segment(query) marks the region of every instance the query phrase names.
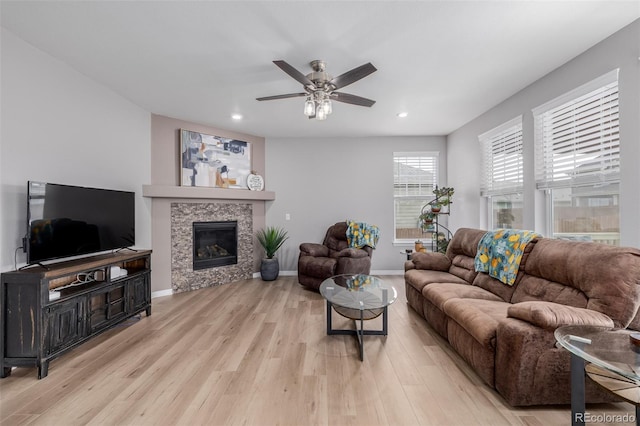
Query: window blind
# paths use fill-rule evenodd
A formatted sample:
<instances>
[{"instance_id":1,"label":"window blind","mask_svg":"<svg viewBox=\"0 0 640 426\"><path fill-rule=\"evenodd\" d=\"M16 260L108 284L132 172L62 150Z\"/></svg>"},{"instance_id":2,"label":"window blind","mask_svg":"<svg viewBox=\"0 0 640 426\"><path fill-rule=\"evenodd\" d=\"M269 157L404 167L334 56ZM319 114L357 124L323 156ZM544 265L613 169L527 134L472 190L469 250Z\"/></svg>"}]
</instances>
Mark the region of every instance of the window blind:
<instances>
[{"instance_id":1,"label":"window blind","mask_svg":"<svg viewBox=\"0 0 640 426\"><path fill-rule=\"evenodd\" d=\"M581 87L534 110L536 157L536 184L539 189L544 189L598 184L618 181L620 165L618 88L618 70L615 70Z\"/></svg>"},{"instance_id":2,"label":"window blind","mask_svg":"<svg viewBox=\"0 0 640 426\"><path fill-rule=\"evenodd\" d=\"M438 153L425 152L423 153L394 153L394 196L415 196L419 197L430 196L437 183L438 167L437 168Z\"/></svg>"},{"instance_id":3,"label":"window blind","mask_svg":"<svg viewBox=\"0 0 640 426\"><path fill-rule=\"evenodd\" d=\"M412 242L424 235L419 227L419 216L423 205L434 197L433 190L437 184L439 152L393 152L394 176L394 242Z\"/></svg>"},{"instance_id":4,"label":"window blind","mask_svg":"<svg viewBox=\"0 0 640 426\"><path fill-rule=\"evenodd\" d=\"M519 116L479 136L482 153L482 162L481 195L486 196L519 192L522 191L523 183L522 133L522 116Z\"/></svg>"}]
</instances>

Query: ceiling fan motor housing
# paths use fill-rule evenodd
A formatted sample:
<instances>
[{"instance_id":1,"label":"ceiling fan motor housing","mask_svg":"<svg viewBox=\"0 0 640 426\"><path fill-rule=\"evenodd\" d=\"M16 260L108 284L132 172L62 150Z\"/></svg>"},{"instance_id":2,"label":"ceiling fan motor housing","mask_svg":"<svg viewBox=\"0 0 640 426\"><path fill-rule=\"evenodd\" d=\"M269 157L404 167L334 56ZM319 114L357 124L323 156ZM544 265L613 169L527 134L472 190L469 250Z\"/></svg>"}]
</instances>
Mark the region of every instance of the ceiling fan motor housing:
<instances>
[{"instance_id":1,"label":"ceiling fan motor housing","mask_svg":"<svg viewBox=\"0 0 640 426\"><path fill-rule=\"evenodd\" d=\"M314 71L306 76L310 80L314 83L317 89L326 89L330 90L327 83L333 79L333 77L325 71L326 67L326 63L321 60L313 60L310 64Z\"/></svg>"}]
</instances>

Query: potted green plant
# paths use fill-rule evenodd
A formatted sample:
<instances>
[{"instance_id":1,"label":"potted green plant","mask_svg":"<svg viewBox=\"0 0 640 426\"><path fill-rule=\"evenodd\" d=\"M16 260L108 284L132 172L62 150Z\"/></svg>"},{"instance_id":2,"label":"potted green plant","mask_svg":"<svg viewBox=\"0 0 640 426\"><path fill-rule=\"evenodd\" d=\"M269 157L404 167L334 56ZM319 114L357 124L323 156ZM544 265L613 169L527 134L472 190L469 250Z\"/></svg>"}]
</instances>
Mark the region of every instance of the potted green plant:
<instances>
[{"instance_id":1,"label":"potted green plant","mask_svg":"<svg viewBox=\"0 0 640 426\"><path fill-rule=\"evenodd\" d=\"M267 227L256 232L256 238L264 250L266 256L262 259L260 271L263 281L273 281L279 276L279 264L278 260L275 256L276 253L288 238L287 233L284 229L273 227Z\"/></svg>"},{"instance_id":2,"label":"potted green plant","mask_svg":"<svg viewBox=\"0 0 640 426\"><path fill-rule=\"evenodd\" d=\"M436 214L432 211L428 211L424 213L422 213L419 217L419 218L421 222L421 226L423 230L427 230L432 224L434 220Z\"/></svg>"},{"instance_id":3,"label":"potted green plant","mask_svg":"<svg viewBox=\"0 0 640 426\"><path fill-rule=\"evenodd\" d=\"M436 197L435 203L442 206L446 206L452 203L451 199L454 193L454 188L450 187L443 187L439 188L437 187L432 191Z\"/></svg>"}]
</instances>

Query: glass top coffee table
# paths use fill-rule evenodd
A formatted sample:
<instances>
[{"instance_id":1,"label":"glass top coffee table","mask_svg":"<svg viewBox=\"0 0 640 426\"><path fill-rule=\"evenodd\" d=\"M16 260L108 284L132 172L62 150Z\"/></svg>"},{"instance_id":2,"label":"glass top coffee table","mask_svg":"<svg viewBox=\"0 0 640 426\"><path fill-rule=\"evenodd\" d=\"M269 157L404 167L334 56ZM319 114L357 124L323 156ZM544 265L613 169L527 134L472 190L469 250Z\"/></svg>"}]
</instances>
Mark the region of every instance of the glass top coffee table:
<instances>
[{"instance_id":1,"label":"glass top coffee table","mask_svg":"<svg viewBox=\"0 0 640 426\"><path fill-rule=\"evenodd\" d=\"M630 330L614 329L607 327L574 325L560 327L553 333L559 345L571 352L571 389L572 425L585 425L585 374L605 389L617 395L636 406L635 414L636 424L638 424L640 397L640 347L633 343L632 337L640 337L637 333Z\"/></svg>"},{"instance_id":2,"label":"glass top coffee table","mask_svg":"<svg viewBox=\"0 0 640 426\"><path fill-rule=\"evenodd\" d=\"M355 335L358 340L360 356L361 361L364 360L364 335L387 335L388 325L388 316L387 307L397 299L397 292L395 288L377 277L361 274L355 275L339 275L331 277L322 282L319 289L322 296L327 300L327 335L339 334L346 335ZM331 319L332 309L342 316L354 320L356 329L333 329ZM364 330L364 321L376 318L382 314L382 330Z\"/></svg>"}]
</instances>

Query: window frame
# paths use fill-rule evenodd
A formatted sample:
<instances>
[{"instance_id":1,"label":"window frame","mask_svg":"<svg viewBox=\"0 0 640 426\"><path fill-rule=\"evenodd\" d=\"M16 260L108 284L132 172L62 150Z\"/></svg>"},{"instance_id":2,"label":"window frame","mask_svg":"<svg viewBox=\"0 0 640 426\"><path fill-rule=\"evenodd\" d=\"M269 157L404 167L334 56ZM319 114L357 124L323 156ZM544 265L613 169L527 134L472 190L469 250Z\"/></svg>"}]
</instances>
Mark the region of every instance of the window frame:
<instances>
[{"instance_id":1,"label":"window frame","mask_svg":"<svg viewBox=\"0 0 640 426\"><path fill-rule=\"evenodd\" d=\"M486 198L486 204L488 228L493 229L496 225L494 221L493 198L502 196L506 197L523 193L524 182L523 133L523 116L519 115L478 136L478 140L481 146L482 157L480 195ZM508 176L515 176L515 182L508 184L506 183ZM505 156L502 159L495 158L498 151ZM500 174L504 177L502 181L495 178Z\"/></svg>"},{"instance_id":2,"label":"window frame","mask_svg":"<svg viewBox=\"0 0 640 426\"><path fill-rule=\"evenodd\" d=\"M414 244L416 238L398 238L397 233L398 226L397 205L397 200L420 200L422 204L425 204L433 198L432 190L439 184L439 176L441 167L440 160L440 151L426 150L424 151L401 151L393 152L393 228L393 245L401 245ZM427 182L425 183L421 182L418 184L425 187L429 187L428 191L420 194L412 195L402 195L396 194L397 177L396 168L397 158L429 158L433 164L433 168L430 172L434 178L431 183ZM419 213L415 216L416 228L419 220Z\"/></svg>"},{"instance_id":3,"label":"window frame","mask_svg":"<svg viewBox=\"0 0 640 426\"><path fill-rule=\"evenodd\" d=\"M620 183L619 91L619 68L609 72L543 104L532 110L534 122L535 178L536 189L544 194L545 227L546 235L552 236L556 234L554 227L555 216L552 190L557 189L570 189L597 185L601 183L605 185ZM577 116L576 123L578 137L573 137L576 141L572 143L572 137L567 137L559 142L554 130L560 131L560 112L564 109L569 112L565 116ZM587 124L595 122L607 123L606 132L598 132L596 137L580 137L579 133ZM607 106L600 109L600 115L593 115L597 120L583 120L588 114L578 112L581 108L590 103ZM567 151L567 163L574 166L570 169L561 169L562 164L557 158L560 150ZM587 167L584 176L577 176L575 170L583 165ZM600 153L608 150L607 154L597 161L598 155L593 153L588 154L589 150ZM597 144L587 145L586 140L598 140ZM594 172L594 164L601 164L599 172ZM620 198L619 186L617 191L610 194ZM575 159L582 154L586 160ZM596 157L590 163L588 155ZM561 177L560 169L568 177ZM597 111L591 107L585 111ZM607 163L606 159L610 160L607 166L601 166Z\"/></svg>"}]
</instances>

